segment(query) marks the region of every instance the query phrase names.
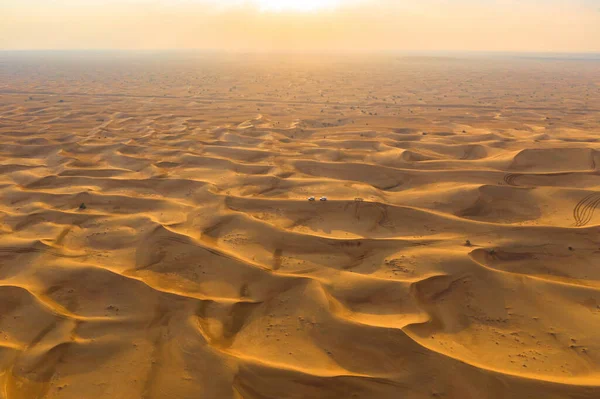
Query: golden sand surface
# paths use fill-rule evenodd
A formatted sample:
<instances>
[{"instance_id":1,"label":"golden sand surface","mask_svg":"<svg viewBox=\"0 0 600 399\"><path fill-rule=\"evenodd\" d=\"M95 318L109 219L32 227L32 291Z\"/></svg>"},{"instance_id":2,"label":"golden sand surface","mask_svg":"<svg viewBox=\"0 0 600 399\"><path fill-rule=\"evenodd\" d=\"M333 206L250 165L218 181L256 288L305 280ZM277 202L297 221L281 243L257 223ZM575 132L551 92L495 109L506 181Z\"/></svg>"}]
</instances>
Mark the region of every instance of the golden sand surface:
<instances>
[{"instance_id":1,"label":"golden sand surface","mask_svg":"<svg viewBox=\"0 0 600 399\"><path fill-rule=\"evenodd\" d=\"M600 85L600 61L573 59L375 56L366 58L287 55L7 53L0 55L0 398L207 398L211 399L352 398L600 398L600 210Z\"/></svg>"}]
</instances>

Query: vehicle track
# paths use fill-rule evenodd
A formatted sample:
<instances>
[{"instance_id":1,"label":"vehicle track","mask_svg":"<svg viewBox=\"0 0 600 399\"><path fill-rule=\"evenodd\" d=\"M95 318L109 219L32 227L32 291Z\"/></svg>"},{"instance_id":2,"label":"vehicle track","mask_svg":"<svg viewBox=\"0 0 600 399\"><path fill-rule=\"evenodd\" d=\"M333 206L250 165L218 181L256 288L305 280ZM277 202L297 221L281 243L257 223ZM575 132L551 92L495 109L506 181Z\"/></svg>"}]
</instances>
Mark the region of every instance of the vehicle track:
<instances>
[{"instance_id":1,"label":"vehicle track","mask_svg":"<svg viewBox=\"0 0 600 399\"><path fill-rule=\"evenodd\" d=\"M579 201L573 210L573 216L575 220L575 226L580 227L587 225L592 219L595 210L600 203L600 192L595 192L584 197L581 201Z\"/></svg>"}]
</instances>

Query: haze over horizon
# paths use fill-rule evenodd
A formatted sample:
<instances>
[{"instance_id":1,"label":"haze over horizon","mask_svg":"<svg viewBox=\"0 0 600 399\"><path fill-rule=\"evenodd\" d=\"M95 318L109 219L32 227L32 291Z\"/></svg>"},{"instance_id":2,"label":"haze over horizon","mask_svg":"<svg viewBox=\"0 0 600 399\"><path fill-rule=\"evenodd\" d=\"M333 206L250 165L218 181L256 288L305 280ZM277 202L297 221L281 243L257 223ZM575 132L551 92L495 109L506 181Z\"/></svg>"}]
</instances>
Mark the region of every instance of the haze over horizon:
<instances>
[{"instance_id":1,"label":"haze over horizon","mask_svg":"<svg viewBox=\"0 0 600 399\"><path fill-rule=\"evenodd\" d=\"M184 0L170 1L162 0L90 1L58 0L51 2L39 0L6 0L0 4L0 50L60 49L65 50L102 49L194 49L237 51L448 51L570 52L600 52L600 10L593 0L566 1L562 0L535 1L497 0L426 0L414 5L407 1L375 0L228 0Z\"/></svg>"}]
</instances>

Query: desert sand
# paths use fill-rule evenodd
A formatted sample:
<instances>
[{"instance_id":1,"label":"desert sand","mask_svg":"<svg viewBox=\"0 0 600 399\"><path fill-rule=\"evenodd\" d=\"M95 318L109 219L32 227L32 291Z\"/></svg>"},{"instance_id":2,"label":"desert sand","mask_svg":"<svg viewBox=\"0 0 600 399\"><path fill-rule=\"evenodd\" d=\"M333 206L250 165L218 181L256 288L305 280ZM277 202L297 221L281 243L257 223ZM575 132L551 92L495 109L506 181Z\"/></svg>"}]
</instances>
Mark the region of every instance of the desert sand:
<instances>
[{"instance_id":1,"label":"desert sand","mask_svg":"<svg viewBox=\"0 0 600 399\"><path fill-rule=\"evenodd\" d=\"M599 60L522 57L287 56L203 54L2 53L0 63L0 397L9 399L50 398L207 398L211 399L350 398L600 398L600 209L600 65Z\"/></svg>"}]
</instances>

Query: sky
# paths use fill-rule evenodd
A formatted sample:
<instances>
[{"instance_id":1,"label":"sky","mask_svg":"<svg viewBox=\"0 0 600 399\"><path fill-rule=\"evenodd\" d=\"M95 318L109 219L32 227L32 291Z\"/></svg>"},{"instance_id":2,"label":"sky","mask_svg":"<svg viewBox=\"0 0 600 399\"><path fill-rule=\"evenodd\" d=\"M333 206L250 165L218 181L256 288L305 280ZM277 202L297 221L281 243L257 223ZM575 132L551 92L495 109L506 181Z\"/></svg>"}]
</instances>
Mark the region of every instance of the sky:
<instances>
[{"instance_id":1,"label":"sky","mask_svg":"<svg viewBox=\"0 0 600 399\"><path fill-rule=\"evenodd\" d=\"M263 52L291 52L466 51L552 52L600 52L600 0L0 0L0 50L65 49L196 49Z\"/></svg>"}]
</instances>

